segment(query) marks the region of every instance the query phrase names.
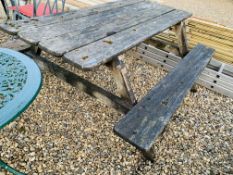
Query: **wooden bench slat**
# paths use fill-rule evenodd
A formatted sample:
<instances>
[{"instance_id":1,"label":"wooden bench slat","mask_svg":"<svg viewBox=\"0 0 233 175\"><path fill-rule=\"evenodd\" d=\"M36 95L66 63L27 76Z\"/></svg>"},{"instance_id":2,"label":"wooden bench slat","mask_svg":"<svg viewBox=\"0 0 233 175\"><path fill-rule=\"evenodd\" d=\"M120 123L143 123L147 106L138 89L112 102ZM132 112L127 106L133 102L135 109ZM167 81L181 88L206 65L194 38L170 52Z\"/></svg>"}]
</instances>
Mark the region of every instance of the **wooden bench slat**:
<instances>
[{"instance_id":1,"label":"wooden bench slat","mask_svg":"<svg viewBox=\"0 0 233 175\"><path fill-rule=\"evenodd\" d=\"M148 2L142 2L133 5L115 9L94 15L87 16L85 17L53 24L45 26L32 28L24 30L19 32L18 35L26 41L32 44L36 44L40 41L48 42L50 41L46 41L50 39L53 40L47 45L51 46L51 42L54 45L61 44L58 42L64 42L66 41L70 43L76 39L77 41L81 37L80 34L84 34L90 31L94 32L100 29L100 28L104 30L109 25L113 26L118 24L118 25L127 23L126 27L134 23L130 20L137 16L142 18L139 20L144 20L146 15L150 12L152 13L146 16L153 16L153 9L157 10L160 8L164 9L164 7L156 4L152 4ZM133 20L135 24L138 20ZM167 8L170 9L172 8Z\"/></svg>"},{"instance_id":2,"label":"wooden bench slat","mask_svg":"<svg viewBox=\"0 0 233 175\"><path fill-rule=\"evenodd\" d=\"M157 34L185 19L191 16L191 14L184 11L176 10L170 12L158 17L148 21L140 25L135 26L123 31L105 38L95 42L88 45L72 51L64 55L64 59L73 64L84 69L91 69L107 62L113 57L118 55L124 52L156 34Z\"/></svg>"},{"instance_id":3,"label":"wooden bench slat","mask_svg":"<svg viewBox=\"0 0 233 175\"><path fill-rule=\"evenodd\" d=\"M115 1L95 6L96 7L91 7L74 11L67 12L63 14L60 14L55 16L37 17L32 19L28 19L16 21L10 21L4 24L0 24L0 29L10 34L16 34L20 31L31 28L32 27L36 27L48 25L56 23L60 23L66 21L80 18L91 15L97 14L102 12L111 10L117 8L128 6L141 2L146 1L144 0L118 0L120 1Z\"/></svg>"},{"instance_id":4,"label":"wooden bench slat","mask_svg":"<svg viewBox=\"0 0 233 175\"><path fill-rule=\"evenodd\" d=\"M130 112L114 126L114 131L116 134L142 151L147 151L151 148L154 143L155 139L161 133L173 114L181 104L183 99L191 88L198 76L204 69L213 55L214 50L206 47L202 45L198 45L179 63L175 69L171 72L154 87Z\"/></svg>"},{"instance_id":5,"label":"wooden bench slat","mask_svg":"<svg viewBox=\"0 0 233 175\"><path fill-rule=\"evenodd\" d=\"M139 24L144 25L143 23L151 19L155 19L156 17L160 16L165 13L172 11L174 9L164 6L158 6L154 4L150 5L154 8L150 8L140 11L133 11L130 9L124 14L119 15L119 16L107 19L106 22L100 22L95 25L79 31L78 30L72 33L67 33L63 35L52 38L48 40L46 38L39 43L39 47L47 52L48 52L57 56L62 56L63 54L75 49L91 43L99 40L108 36L127 29L131 27Z\"/></svg>"}]
</instances>

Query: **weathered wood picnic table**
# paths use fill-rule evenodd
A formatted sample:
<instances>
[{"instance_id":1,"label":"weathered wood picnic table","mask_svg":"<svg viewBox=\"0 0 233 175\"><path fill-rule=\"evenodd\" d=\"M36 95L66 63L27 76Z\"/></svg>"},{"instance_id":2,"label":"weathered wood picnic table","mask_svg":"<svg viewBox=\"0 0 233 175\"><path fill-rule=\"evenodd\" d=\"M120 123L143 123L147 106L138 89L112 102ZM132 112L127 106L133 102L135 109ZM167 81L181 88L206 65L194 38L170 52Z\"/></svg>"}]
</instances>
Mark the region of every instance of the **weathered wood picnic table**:
<instances>
[{"instance_id":1,"label":"weathered wood picnic table","mask_svg":"<svg viewBox=\"0 0 233 175\"><path fill-rule=\"evenodd\" d=\"M37 60L41 68L49 70L50 72L74 86L99 99L109 105L125 113L126 113L137 103L127 77L127 72L121 56L124 52L136 46L145 40L175 25L175 29L179 43L179 51L182 56L187 53L187 44L185 36L185 30L183 21L192 15L190 13L160 4L142 0L121 0L77 11L71 11L61 15L28 19L28 20L6 22L0 25L0 29L19 38L18 42L12 41L8 46L23 51ZM42 50L56 57L61 57L66 61L84 70L91 70L101 65L105 65L110 68L116 81L120 97L113 94L97 86L67 70L55 64L41 56ZM191 86L199 72L201 71L203 66L193 71L189 78L190 82L179 93L183 94L182 98L175 104L174 111L177 107L177 104L181 102L185 93ZM150 158L147 153L149 148L142 148L125 136L122 137L144 152L146 156ZM206 50L211 52L204 47L196 49L196 52L205 53ZM204 56L210 58L210 54L205 54L196 59L200 59ZM199 62L205 66L206 58ZM122 136L119 130L115 127L115 132ZM159 129L153 131L160 133L164 126ZM189 65L194 62L188 62L183 64ZM176 77L176 81L180 81L180 77ZM142 109L139 103L136 107ZM152 137L149 139L152 144ZM160 124L165 125L165 121ZM181 72L179 76L182 77ZM138 121L139 123L144 121Z\"/></svg>"},{"instance_id":2,"label":"weathered wood picnic table","mask_svg":"<svg viewBox=\"0 0 233 175\"><path fill-rule=\"evenodd\" d=\"M129 110L136 101L133 94L127 79L127 73L122 62L117 56L154 35L159 33L172 26L177 24L180 41L180 50L183 55L187 51L186 46L182 21L191 16L190 13L155 3L150 2L143 0L123 0L105 4L90 8L77 11L71 11L61 15L55 16L35 18L18 21L10 21L0 25L1 29L13 35L17 35L19 38L27 43L26 48L29 47L33 49L33 54L40 55L42 50L55 56L61 57L66 61L82 69L92 69L98 66L106 63L110 67L117 82L121 96L130 100L131 104L128 104L117 97L113 96L106 92L103 98L96 94L93 94L93 90L102 91L96 87L89 92L92 86L88 83L85 90L93 95L103 99L108 102L111 106L115 106L125 112ZM25 45L20 42L18 46Z\"/></svg>"}]
</instances>

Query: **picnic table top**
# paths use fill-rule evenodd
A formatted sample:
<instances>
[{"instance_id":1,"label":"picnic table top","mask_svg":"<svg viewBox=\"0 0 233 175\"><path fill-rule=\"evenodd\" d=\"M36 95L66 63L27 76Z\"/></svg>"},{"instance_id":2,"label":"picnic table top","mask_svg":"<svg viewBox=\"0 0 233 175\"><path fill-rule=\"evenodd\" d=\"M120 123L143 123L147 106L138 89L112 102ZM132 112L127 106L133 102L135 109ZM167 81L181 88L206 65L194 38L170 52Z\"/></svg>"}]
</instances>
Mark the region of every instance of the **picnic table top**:
<instances>
[{"instance_id":1,"label":"picnic table top","mask_svg":"<svg viewBox=\"0 0 233 175\"><path fill-rule=\"evenodd\" d=\"M104 63L108 62L114 57L122 53L154 35L159 33L191 16L190 13L170 7L156 3L143 0L121 0L81 10L68 12L61 15L46 17L34 18L26 20L9 22L0 25L0 29L12 34L18 35L23 40L33 45L37 45L43 50L55 56L63 57L67 61L75 65L84 69L90 69Z\"/></svg>"},{"instance_id":2,"label":"picnic table top","mask_svg":"<svg viewBox=\"0 0 233 175\"><path fill-rule=\"evenodd\" d=\"M38 67L34 61L22 54L12 50L0 48L0 129L12 121L16 118L30 105L37 95L40 89L42 81L42 77L40 71Z\"/></svg>"}]
</instances>

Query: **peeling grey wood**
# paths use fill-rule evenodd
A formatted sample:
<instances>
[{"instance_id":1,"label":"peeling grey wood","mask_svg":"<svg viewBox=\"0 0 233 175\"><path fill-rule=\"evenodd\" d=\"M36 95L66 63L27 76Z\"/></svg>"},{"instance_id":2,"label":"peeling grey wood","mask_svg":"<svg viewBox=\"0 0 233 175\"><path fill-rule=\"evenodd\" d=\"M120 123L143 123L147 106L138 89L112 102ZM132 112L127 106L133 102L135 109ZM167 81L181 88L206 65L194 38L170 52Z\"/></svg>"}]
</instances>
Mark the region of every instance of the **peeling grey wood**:
<instances>
[{"instance_id":1,"label":"peeling grey wood","mask_svg":"<svg viewBox=\"0 0 233 175\"><path fill-rule=\"evenodd\" d=\"M97 99L108 106L112 107L121 112L126 113L132 108L132 105L128 102L125 101L119 97L113 94L94 84L88 81L69 71L51 62L47 59L40 56L36 56L33 52L29 52L24 53L26 54L34 59L38 64L41 70L50 72L54 75L61 79L80 90Z\"/></svg>"},{"instance_id":2,"label":"peeling grey wood","mask_svg":"<svg viewBox=\"0 0 233 175\"><path fill-rule=\"evenodd\" d=\"M107 65L110 69L112 73L116 83L117 87L118 95L119 93L120 97L125 99L131 103L133 105L137 104L136 103L136 99L134 95L133 90L130 84L128 74L125 66L122 60L123 55L116 57Z\"/></svg>"},{"instance_id":3,"label":"peeling grey wood","mask_svg":"<svg viewBox=\"0 0 233 175\"><path fill-rule=\"evenodd\" d=\"M96 25L92 27L92 26L80 31L76 31L71 33L67 32L66 34L52 38L48 40L47 39L43 40L39 43L39 47L43 50L57 56L61 56L65 53L86 45L104 38L127 29L136 25L141 25L143 26L145 22L152 19L156 21L156 17L160 16L165 13L169 12L173 9L167 7L159 6L155 6L153 8L149 8L142 11L135 11L129 10L124 14L123 12L121 15L110 18L105 21L100 22ZM91 49L95 50L95 46ZM91 23L93 21L88 21ZM154 5L150 5L148 6L152 6ZM26 38L21 37L24 39Z\"/></svg>"},{"instance_id":4,"label":"peeling grey wood","mask_svg":"<svg viewBox=\"0 0 233 175\"><path fill-rule=\"evenodd\" d=\"M81 48L75 50L64 55L64 59L71 63L75 64L83 69L90 69L94 67L98 66L109 61L114 57L124 52L156 34L157 34L174 25L181 21L182 21L191 16L191 14L180 10L176 10L171 12L170 12L159 17L146 22L140 25L135 26L128 29L95 42Z\"/></svg>"},{"instance_id":5,"label":"peeling grey wood","mask_svg":"<svg viewBox=\"0 0 233 175\"><path fill-rule=\"evenodd\" d=\"M19 37L28 42L32 44L36 44L40 41L46 42L52 41L47 45L55 45L64 43L64 46L66 46L66 41L71 43L79 39L79 35L85 35L86 32L89 36L93 32L101 30L106 31L105 36L109 27L107 26L113 26L125 24L126 27L132 25L138 21L138 20L143 21L151 16L152 17L159 12L165 12L173 10L171 8L151 3L145 2L135 4L115 9L94 15L92 15L85 17L72 20L65 20L62 22L40 27L36 27L23 30L18 33ZM111 31L117 32L113 28ZM87 32L91 32L90 34Z\"/></svg>"},{"instance_id":6,"label":"peeling grey wood","mask_svg":"<svg viewBox=\"0 0 233 175\"><path fill-rule=\"evenodd\" d=\"M99 5L85 9L81 9L76 11L72 11L54 16L44 17L38 17L31 19L22 20L18 21L8 21L8 22L4 24L0 24L0 29L10 34L17 34L18 32L31 27L36 27L49 25L51 24L58 23L79 18L91 15L93 15L106 11L112 10L112 9L130 5L145 1L146 0L122 0L118 1L110 2L108 3Z\"/></svg>"},{"instance_id":7,"label":"peeling grey wood","mask_svg":"<svg viewBox=\"0 0 233 175\"><path fill-rule=\"evenodd\" d=\"M172 115L182 103L183 99L194 83L198 76L204 69L213 55L213 49L209 49L202 45L197 45L188 55L163 79L135 106L132 109L128 114L116 124L114 128L114 132L119 136L136 147L141 151L146 152L150 150L159 134L161 134L165 127L169 121Z\"/></svg>"},{"instance_id":8,"label":"peeling grey wood","mask_svg":"<svg viewBox=\"0 0 233 175\"><path fill-rule=\"evenodd\" d=\"M185 56L188 52L188 46L186 34L186 28L184 22L180 22L179 24L175 25L175 31L178 43L179 52L181 57Z\"/></svg>"},{"instance_id":9,"label":"peeling grey wood","mask_svg":"<svg viewBox=\"0 0 233 175\"><path fill-rule=\"evenodd\" d=\"M67 34L70 37L72 32L74 36L78 36L84 32L85 32L86 28L91 28L93 31L109 23L114 21L119 18L124 18L128 16L129 15L133 16L138 11L142 11L147 9L146 7L150 7L150 3L147 3L143 2L138 4L134 4L130 6L120 7L122 8L113 9L110 11L106 11L102 13L99 13L95 15L92 15L81 18L70 20L63 20L62 22L49 25L46 26L36 27L24 30L19 32L18 35L25 40L33 44L35 44L39 42L40 41L45 40L45 41L51 38L52 38L60 36L63 37L67 36L63 34Z\"/></svg>"}]
</instances>

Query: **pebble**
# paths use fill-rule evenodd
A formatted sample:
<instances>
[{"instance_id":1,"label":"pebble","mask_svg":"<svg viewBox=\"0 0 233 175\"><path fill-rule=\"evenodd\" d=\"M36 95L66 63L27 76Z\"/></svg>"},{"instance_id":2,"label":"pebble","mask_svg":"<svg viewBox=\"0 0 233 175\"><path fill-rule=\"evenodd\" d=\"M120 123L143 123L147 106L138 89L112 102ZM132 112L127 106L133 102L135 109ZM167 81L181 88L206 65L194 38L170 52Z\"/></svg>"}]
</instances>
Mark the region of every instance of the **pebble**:
<instances>
[{"instance_id":1,"label":"pebble","mask_svg":"<svg viewBox=\"0 0 233 175\"><path fill-rule=\"evenodd\" d=\"M123 115L61 81L49 73L44 73L43 86L38 96L31 106L16 120L1 130L0 139L1 158L9 164L18 169L29 174L125 174L130 175L141 174L145 175L164 174L231 174L233 165L232 161L233 153L233 139L232 134L233 122L233 100L210 91L203 87L197 86L197 92L188 94L183 103L174 115L162 135L157 139L154 147L155 157L155 163L153 164L143 158L139 151L113 134L112 130L114 125ZM130 81L133 85L133 90L139 100L157 83L168 73L159 68L156 68L136 58L134 50L127 52L125 61L128 67L130 74ZM58 58L53 58L47 55L50 59L82 76L114 93L115 91L114 81L109 71L106 67L102 66L96 70L96 73L90 72L84 72L64 63ZM6 174L0 170L0 175ZM0 36L4 35L0 31Z\"/></svg>"}]
</instances>

